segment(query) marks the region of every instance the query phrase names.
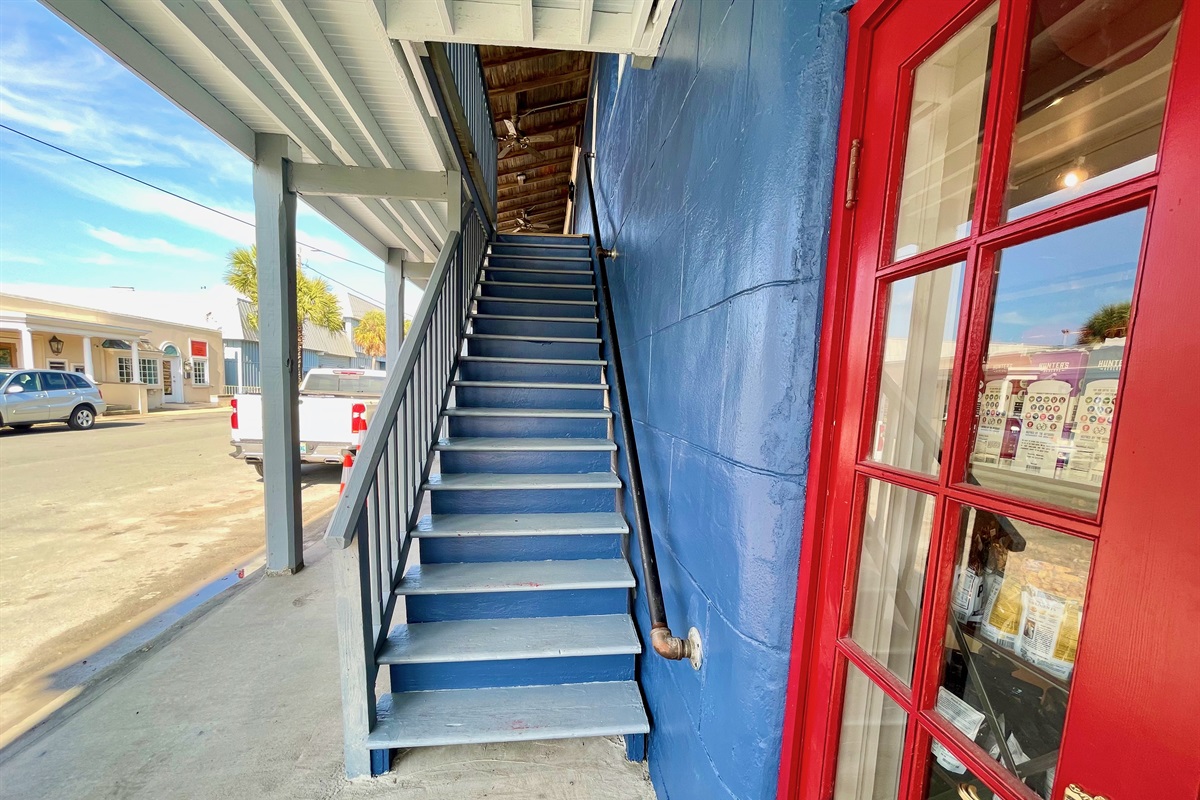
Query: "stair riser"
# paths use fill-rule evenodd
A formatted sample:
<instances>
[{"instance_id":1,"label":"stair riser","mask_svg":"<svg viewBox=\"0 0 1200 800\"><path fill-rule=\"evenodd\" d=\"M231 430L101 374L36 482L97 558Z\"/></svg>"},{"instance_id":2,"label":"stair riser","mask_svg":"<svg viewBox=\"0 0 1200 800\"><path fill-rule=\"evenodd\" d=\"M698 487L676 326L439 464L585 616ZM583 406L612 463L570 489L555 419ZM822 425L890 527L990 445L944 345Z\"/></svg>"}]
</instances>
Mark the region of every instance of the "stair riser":
<instances>
[{"instance_id":1,"label":"stair riser","mask_svg":"<svg viewBox=\"0 0 1200 800\"><path fill-rule=\"evenodd\" d=\"M465 361L460 363L459 376L460 380L483 381L552 382L599 383L601 379L601 368L597 366L587 366L556 364L534 364L515 362L481 362Z\"/></svg>"},{"instance_id":2,"label":"stair riser","mask_svg":"<svg viewBox=\"0 0 1200 800\"><path fill-rule=\"evenodd\" d=\"M523 261L519 259L493 259L492 263L485 268L485 280L503 282L530 283L549 283L567 286L593 284L593 276L591 272L577 269L577 262L553 262ZM568 270L577 274L564 274Z\"/></svg>"},{"instance_id":3,"label":"stair riser","mask_svg":"<svg viewBox=\"0 0 1200 800\"><path fill-rule=\"evenodd\" d=\"M481 286L480 294L484 297L493 298L515 298L553 301L557 300L576 301L591 301L595 299L593 290L589 288L575 288L568 286L524 286L502 283L490 283ZM531 284L538 281L526 281Z\"/></svg>"},{"instance_id":4,"label":"stair riser","mask_svg":"<svg viewBox=\"0 0 1200 800\"><path fill-rule=\"evenodd\" d=\"M391 691L396 692L410 691L585 683L634 679L634 654L617 655L427 664L391 665Z\"/></svg>"},{"instance_id":5,"label":"stair riser","mask_svg":"<svg viewBox=\"0 0 1200 800\"><path fill-rule=\"evenodd\" d=\"M492 247L490 255L494 257L499 256L511 256L515 257L528 256L537 256L583 258L590 258L590 250L585 246L572 247L568 248L560 247L541 247L515 246L496 242ZM584 266L588 266L583 262L573 262ZM572 265L571 269L578 268Z\"/></svg>"},{"instance_id":6,"label":"stair riser","mask_svg":"<svg viewBox=\"0 0 1200 800\"><path fill-rule=\"evenodd\" d=\"M594 559L622 557L622 536L614 534L553 536L552 535L497 537L468 537L421 539L421 560L423 564L525 561Z\"/></svg>"},{"instance_id":7,"label":"stair riser","mask_svg":"<svg viewBox=\"0 0 1200 800\"><path fill-rule=\"evenodd\" d=\"M553 474L606 472L611 468L611 452L605 451L564 452L559 451L511 452L456 451L440 453L442 472L447 473L494 473L525 474L546 473Z\"/></svg>"},{"instance_id":8,"label":"stair riser","mask_svg":"<svg viewBox=\"0 0 1200 800\"><path fill-rule=\"evenodd\" d=\"M532 233L522 234L502 233L504 234L496 234L494 243L499 244L508 243L531 244L572 245L586 246L589 239L585 236L570 236Z\"/></svg>"},{"instance_id":9,"label":"stair riser","mask_svg":"<svg viewBox=\"0 0 1200 800\"><path fill-rule=\"evenodd\" d=\"M586 338L599 338L599 324L591 320L585 320L578 322L563 322L535 320L509 320L476 318L472 320L472 329L475 334L517 335Z\"/></svg>"},{"instance_id":10,"label":"stair riser","mask_svg":"<svg viewBox=\"0 0 1200 800\"><path fill-rule=\"evenodd\" d=\"M472 619L496 619L610 614L624 614L629 612L629 590L624 588L582 590L506 592L446 595L415 595L406 598L406 617L409 622L431 622Z\"/></svg>"},{"instance_id":11,"label":"stair riser","mask_svg":"<svg viewBox=\"0 0 1200 800\"><path fill-rule=\"evenodd\" d=\"M549 302L512 302L511 300L482 298L477 300L478 312L484 314L527 316L549 316L597 318L597 306L590 302L586 305L574 304L561 304Z\"/></svg>"},{"instance_id":12,"label":"stair riser","mask_svg":"<svg viewBox=\"0 0 1200 800\"><path fill-rule=\"evenodd\" d=\"M566 389L460 386L455 389L458 407L493 408L572 409L587 409L598 410L604 407L605 391L596 389Z\"/></svg>"},{"instance_id":13,"label":"stair riser","mask_svg":"<svg viewBox=\"0 0 1200 800\"><path fill-rule=\"evenodd\" d=\"M568 513L598 511L613 511L615 507L615 491L611 489L576 489L506 490L439 490L431 492L431 509L433 514L462 513Z\"/></svg>"},{"instance_id":14,"label":"stair riser","mask_svg":"<svg viewBox=\"0 0 1200 800\"><path fill-rule=\"evenodd\" d=\"M521 417L448 417L448 429L450 437L576 438L602 438L607 436L608 419L537 418Z\"/></svg>"},{"instance_id":15,"label":"stair riser","mask_svg":"<svg viewBox=\"0 0 1200 800\"><path fill-rule=\"evenodd\" d=\"M534 342L521 340L493 339L484 339L470 338L468 342L468 355L481 356L523 358L593 360L600 358L600 344L565 342Z\"/></svg>"}]
</instances>

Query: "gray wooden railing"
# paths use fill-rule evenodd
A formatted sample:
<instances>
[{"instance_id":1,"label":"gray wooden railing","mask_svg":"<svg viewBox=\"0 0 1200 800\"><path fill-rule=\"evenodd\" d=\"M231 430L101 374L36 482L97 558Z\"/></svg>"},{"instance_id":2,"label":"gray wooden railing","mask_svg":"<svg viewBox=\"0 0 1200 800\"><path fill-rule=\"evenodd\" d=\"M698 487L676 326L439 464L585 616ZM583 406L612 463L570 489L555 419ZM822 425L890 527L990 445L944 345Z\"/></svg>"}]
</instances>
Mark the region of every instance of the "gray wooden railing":
<instances>
[{"instance_id":1,"label":"gray wooden railing","mask_svg":"<svg viewBox=\"0 0 1200 800\"><path fill-rule=\"evenodd\" d=\"M441 116L452 136L452 143L464 174L470 176L469 186L476 203L484 209L490 226L495 220L497 197L497 143L491 105L481 61L475 45L452 43L445 44L430 42L427 46L429 55L423 61Z\"/></svg>"},{"instance_id":2,"label":"gray wooden railing","mask_svg":"<svg viewBox=\"0 0 1200 800\"><path fill-rule=\"evenodd\" d=\"M375 655L390 630L395 603L394 589L403 574L411 543L410 532L420 513L422 493L437 436L441 410L449 394L465 332L468 312L488 242L487 227L475 204L469 201L463 211L461 232L452 232L444 245L395 364L390 369L381 400L369 424L363 444L325 536L336 563L336 612L340 654L346 769L350 778L371 773L366 738L376 720L375 686L378 669Z\"/></svg>"}]
</instances>

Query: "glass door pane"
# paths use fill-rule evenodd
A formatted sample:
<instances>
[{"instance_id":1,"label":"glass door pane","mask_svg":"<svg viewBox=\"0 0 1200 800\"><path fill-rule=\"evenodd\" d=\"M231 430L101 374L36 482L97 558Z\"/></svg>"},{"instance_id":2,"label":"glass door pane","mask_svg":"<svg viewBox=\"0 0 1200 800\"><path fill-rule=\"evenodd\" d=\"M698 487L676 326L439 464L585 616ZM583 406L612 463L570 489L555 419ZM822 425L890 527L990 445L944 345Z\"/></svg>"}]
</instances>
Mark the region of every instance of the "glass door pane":
<instances>
[{"instance_id":1,"label":"glass door pane","mask_svg":"<svg viewBox=\"0 0 1200 800\"><path fill-rule=\"evenodd\" d=\"M1117 2L1033 2L1019 116L1015 130L1006 201L1007 219L1016 219L1155 170L1182 0L1128 0Z\"/></svg>"},{"instance_id":2,"label":"glass door pane","mask_svg":"<svg viewBox=\"0 0 1200 800\"><path fill-rule=\"evenodd\" d=\"M1146 216L1146 209L1140 209L1005 249L996 255L996 273L983 382L976 401L976 432L968 468L968 481L991 489L1090 514L1096 513L1116 412L1116 396L1131 320L1132 299Z\"/></svg>"},{"instance_id":3,"label":"glass door pane","mask_svg":"<svg viewBox=\"0 0 1200 800\"><path fill-rule=\"evenodd\" d=\"M911 471L934 475L938 474L942 458L943 437L952 370L956 352L964 265L959 263L893 282L887 289L887 306L874 431L868 457L880 463Z\"/></svg>"},{"instance_id":4,"label":"glass door pane","mask_svg":"<svg viewBox=\"0 0 1200 800\"><path fill-rule=\"evenodd\" d=\"M1049 798L1062 735L1092 559L1092 543L1086 540L970 507L963 511L944 653L944 671L935 709L984 752L1018 776L1036 795ZM937 744L934 750L943 766L958 761Z\"/></svg>"},{"instance_id":5,"label":"glass door pane","mask_svg":"<svg viewBox=\"0 0 1200 800\"><path fill-rule=\"evenodd\" d=\"M895 800L898 794L907 719L905 712L880 689L853 665L848 665L834 794L833 800Z\"/></svg>"},{"instance_id":6,"label":"glass door pane","mask_svg":"<svg viewBox=\"0 0 1200 800\"><path fill-rule=\"evenodd\" d=\"M962 238L970 232L979 168L980 149L999 7L994 4L946 43L915 70L895 239L894 259L901 259Z\"/></svg>"},{"instance_id":7,"label":"glass door pane","mask_svg":"<svg viewBox=\"0 0 1200 800\"><path fill-rule=\"evenodd\" d=\"M926 564L933 521L934 501L929 495L870 479L868 485L851 637L860 647L886 667L906 685L911 682L926 572Z\"/></svg>"}]
</instances>

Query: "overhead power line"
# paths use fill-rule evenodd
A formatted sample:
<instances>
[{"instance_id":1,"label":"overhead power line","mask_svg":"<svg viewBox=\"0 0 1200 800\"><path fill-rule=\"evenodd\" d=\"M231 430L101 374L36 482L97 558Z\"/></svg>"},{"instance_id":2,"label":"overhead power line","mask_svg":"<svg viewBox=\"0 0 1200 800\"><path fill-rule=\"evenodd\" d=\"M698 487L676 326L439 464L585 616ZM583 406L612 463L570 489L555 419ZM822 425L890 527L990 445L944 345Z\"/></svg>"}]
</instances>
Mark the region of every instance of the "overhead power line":
<instances>
[{"instance_id":1,"label":"overhead power line","mask_svg":"<svg viewBox=\"0 0 1200 800\"><path fill-rule=\"evenodd\" d=\"M7 125L0 122L0 128L51 149L139 184L252 228L256 228L254 223L124 172L117 169L36 137L30 134ZM383 270L297 240L297 244L310 250L383 275ZM377 299L368 296L344 283L321 272L310 266L304 265L307 269L373 302L380 303Z\"/></svg>"}]
</instances>

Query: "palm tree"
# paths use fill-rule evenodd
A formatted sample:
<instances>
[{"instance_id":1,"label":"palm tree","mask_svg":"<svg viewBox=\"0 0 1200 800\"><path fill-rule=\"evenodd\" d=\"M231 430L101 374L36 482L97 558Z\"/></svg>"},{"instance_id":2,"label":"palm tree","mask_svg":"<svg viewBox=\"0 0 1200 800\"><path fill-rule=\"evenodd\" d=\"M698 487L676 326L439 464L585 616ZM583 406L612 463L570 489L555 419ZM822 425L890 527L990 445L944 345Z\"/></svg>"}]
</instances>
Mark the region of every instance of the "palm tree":
<instances>
[{"instance_id":1,"label":"palm tree","mask_svg":"<svg viewBox=\"0 0 1200 800\"><path fill-rule=\"evenodd\" d=\"M1112 338L1126 335L1129 325L1131 309L1131 302L1123 302L1107 305L1102 307L1092 314L1080 329L1077 343L1082 345L1102 343L1106 338Z\"/></svg>"},{"instance_id":2,"label":"palm tree","mask_svg":"<svg viewBox=\"0 0 1200 800\"><path fill-rule=\"evenodd\" d=\"M344 330L343 313L337 298L323 279L308 276L298 267L297 276L297 366L303 369L304 325L309 323L336 334ZM251 306L246 321L254 329L258 329L258 284L256 246L237 248L229 253L229 266L225 276L225 283L250 300Z\"/></svg>"},{"instance_id":3,"label":"palm tree","mask_svg":"<svg viewBox=\"0 0 1200 800\"><path fill-rule=\"evenodd\" d=\"M383 357L386 353L386 322L384 313L375 308L364 313L353 334L354 344L360 348L365 354L374 360Z\"/></svg>"}]
</instances>

